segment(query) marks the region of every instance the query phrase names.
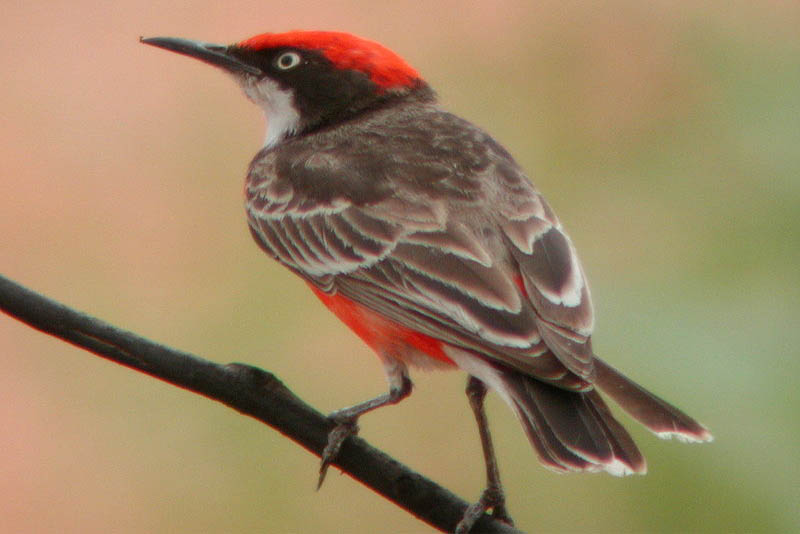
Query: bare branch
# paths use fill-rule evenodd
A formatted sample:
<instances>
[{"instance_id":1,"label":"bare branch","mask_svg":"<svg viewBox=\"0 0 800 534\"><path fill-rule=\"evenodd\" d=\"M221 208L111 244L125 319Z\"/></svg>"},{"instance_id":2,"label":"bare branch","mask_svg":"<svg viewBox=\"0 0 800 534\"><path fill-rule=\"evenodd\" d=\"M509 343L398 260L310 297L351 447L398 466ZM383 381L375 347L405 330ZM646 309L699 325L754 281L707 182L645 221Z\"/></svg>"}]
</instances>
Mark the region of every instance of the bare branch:
<instances>
[{"instance_id":1,"label":"bare branch","mask_svg":"<svg viewBox=\"0 0 800 534\"><path fill-rule=\"evenodd\" d=\"M222 365L161 345L55 302L0 275L0 310L35 328L100 356L215 400L267 424L319 457L325 445L328 433L333 427L326 417L293 394L280 380L270 373L251 366L237 363ZM442 531L453 531L469 504L434 482L417 473L370 445L363 439L356 437L345 442L334 464L349 475L422 520ZM474 531L492 533L521 532L485 514L475 525Z\"/></svg>"}]
</instances>

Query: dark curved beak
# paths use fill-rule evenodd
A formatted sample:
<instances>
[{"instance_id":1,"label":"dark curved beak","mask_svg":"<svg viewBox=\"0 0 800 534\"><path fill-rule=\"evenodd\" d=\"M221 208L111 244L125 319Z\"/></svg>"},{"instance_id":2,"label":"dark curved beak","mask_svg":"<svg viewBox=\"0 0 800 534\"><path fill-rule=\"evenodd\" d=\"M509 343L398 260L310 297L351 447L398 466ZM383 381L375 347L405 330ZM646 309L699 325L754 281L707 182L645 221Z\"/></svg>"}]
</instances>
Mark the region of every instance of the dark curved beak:
<instances>
[{"instance_id":1,"label":"dark curved beak","mask_svg":"<svg viewBox=\"0 0 800 534\"><path fill-rule=\"evenodd\" d=\"M201 60L207 63L221 68L232 73L245 73L260 77L264 74L262 70L246 63L231 54L228 46L209 43L179 38L165 37L144 38L140 37L140 42L146 44L158 47Z\"/></svg>"}]
</instances>

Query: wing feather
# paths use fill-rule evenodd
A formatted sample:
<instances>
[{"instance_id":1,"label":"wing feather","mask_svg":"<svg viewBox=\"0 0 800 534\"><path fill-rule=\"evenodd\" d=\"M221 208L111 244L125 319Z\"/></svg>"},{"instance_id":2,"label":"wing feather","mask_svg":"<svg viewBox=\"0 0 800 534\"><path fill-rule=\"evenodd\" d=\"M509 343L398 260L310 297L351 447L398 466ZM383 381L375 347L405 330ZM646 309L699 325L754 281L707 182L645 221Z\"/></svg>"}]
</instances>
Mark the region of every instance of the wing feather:
<instances>
[{"instance_id":1,"label":"wing feather","mask_svg":"<svg viewBox=\"0 0 800 534\"><path fill-rule=\"evenodd\" d=\"M566 388L585 389L594 376L590 338L593 320L589 291L573 246L551 209L508 155L484 133L463 122L449 134L467 139L432 140L434 134L416 124L414 131L426 137L415 140L402 133L387 132L386 144L400 135L419 157L407 158L391 151L375 152L380 140L350 136L347 144L332 143L336 151L283 144L279 150L266 151L254 159L246 190L249 224L264 250L326 292L338 292L405 326ZM450 166L421 164L446 158L456 163ZM437 112L437 125L453 117Z\"/></svg>"},{"instance_id":2,"label":"wing feather","mask_svg":"<svg viewBox=\"0 0 800 534\"><path fill-rule=\"evenodd\" d=\"M448 252L446 248L439 247L423 246L406 242L400 242L392 253L392 260L402 263L406 267L442 284L453 288L465 296L478 301L483 305L495 309L517 313L521 313L522 303L519 292L508 273L491 266L486 266L475 261L470 261L462 256Z\"/></svg>"}]
</instances>

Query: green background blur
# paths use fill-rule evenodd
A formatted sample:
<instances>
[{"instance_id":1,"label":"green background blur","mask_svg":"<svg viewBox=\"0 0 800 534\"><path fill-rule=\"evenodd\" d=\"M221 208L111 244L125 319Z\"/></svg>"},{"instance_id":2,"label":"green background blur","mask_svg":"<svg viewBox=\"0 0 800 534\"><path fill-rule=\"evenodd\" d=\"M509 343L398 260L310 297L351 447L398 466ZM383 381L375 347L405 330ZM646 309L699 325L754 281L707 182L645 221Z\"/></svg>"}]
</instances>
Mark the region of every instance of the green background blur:
<instances>
[{"instance_id":1,"label":"green background blur","mask_svg":"<svg viewBox=\"0 0 800 534\"><path fill-rule=\"evenodd\" d=\"M304 285L260 253L247 234L240 193L247 164L260 145L264 120L228 78L199 62L137 44L138 36L170 35L228 43L260 32L304 28L347 30L381 41L408 58L439 92L445 106L483 126L515 154L558 213L576 243L591 282L597 312L596 351L616 366L706 423L717 437L709 446L660 441L623 416L649 460L649 475L619 479L604 475L557 476L541 468L514 418L495 396L488 403L511 511L519 527L532 532L800 532L800 432L797 378L800 367L800 2L725 2L487 2L57 1L0 1L0 272L45 294L164 343L221 361L245 361L271 370L311 404L326 412L385 391L379 361L318 304ZM272 430L214 403L85 353L0 316L0 532L430 532L430 528L336 471L315 493L316 459ZM407 402L362 419L362 436L471 501L483 485L482 460L460 373L415 373L416 391Z\"/></svg>"}]
</instances>

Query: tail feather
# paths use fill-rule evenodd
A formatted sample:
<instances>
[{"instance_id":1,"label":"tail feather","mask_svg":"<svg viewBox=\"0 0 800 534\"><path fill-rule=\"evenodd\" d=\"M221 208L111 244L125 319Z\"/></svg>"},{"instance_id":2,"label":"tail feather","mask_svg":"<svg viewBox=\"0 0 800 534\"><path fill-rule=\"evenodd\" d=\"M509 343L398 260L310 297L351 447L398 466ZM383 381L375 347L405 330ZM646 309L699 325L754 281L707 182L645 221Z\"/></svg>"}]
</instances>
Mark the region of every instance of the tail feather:
<instances>
[{"instance_id":1,"label":"tail feather","mask_svg":"<svg viewBox=\"0 0 800 534\"><path fill-rule=\"evenodd\" d=\"M632 474L627 471L629 465L633 467L632 472L642 474L647 473L647 465L645 459L631 437L622 425L613 417L604 399L594 390L584 394L591 399L589 405L596 413L597 417L603 421L608 427L607 435L615 458L627 458L627 463L620 463L615 467L621 472L613 473L618 475ZM611 473L611 465L605 469Z\"/></svg>"},{"instance_id":2,"label":"tail feather","mask_svg":"<svg viewBox=\"0 0 800 534\"><path fill-rule=\"evenodd\" d=\"M565 390L513 371L500 374L505 395L522 423L528 437L544 465L559 472L578 471L597 471L604 470L615 475L646 472L646 465L642 456L628 433L613 417L605 404L596 392L577 392Z\"/></svg>"},{"instance_id":3,"label":"tail feather","mask_svg":"<svg viewBox=\"0 0 800 534\"><path fill-rule=\"evenodd\" d=\"M534 399L535 404L541 411L545 422L559 441L569 450L575 454L595 464L602 464L610 460L612 451L600 422L587 408L585 396L572 394L572 392L552 387L540 387L534 381L523 381L522 384L528 396Z\"/></svg>"},{"instance_id":4,"label":"tail feather","mask_svg":"<svg viewBox=\"0 0 800 534\"><path fill-rule=\"evenodd\" d=\"M644 474L647 470L646 462L630 435L622 425L616 420L601 396L600 391L608 395L633 417L661 437L677 437L685 441L709 441L713 438L705 427L676 408L636 384L602 361L595 357L594 388L584 391L569 390L540 380L518 370L485 360L470 352L449 347L447 354L457 365L495 390L515 412L540 460L544 466L558 472L603 471L619 476L637 473Z\"/></svg>"},{"instance_id":5,"label":"tail feather","mask_svg":"<svg viewBox=\"0 0 800 534\"><path fill-rule=\"evenodd\" d=\"M514 402L513 407L533 447L537 453L542 464L549 469L559 472L581 471L590 470L595 465L585 459L578 456L568 450L555 435L545 421L543 416L536 406L532 404Z\"/></svg>"},{"instance_id":6,"label":"tail feather","mask_svg":"<svg viewBox=\"0 0 800 534\"><path fill-rule=\"evenodd\" d=\"M673 406L638 385L598 358L595 358L595 385L614 400L622 409L661 438L668 438L675 437L680 440L691 442L706 442L714 439L706 427Z\"/></svg>"}]
</instances>

